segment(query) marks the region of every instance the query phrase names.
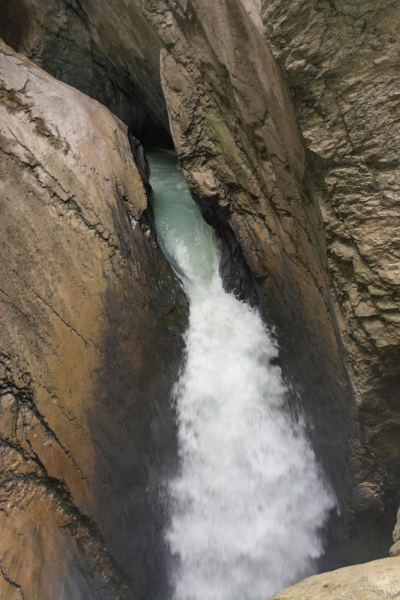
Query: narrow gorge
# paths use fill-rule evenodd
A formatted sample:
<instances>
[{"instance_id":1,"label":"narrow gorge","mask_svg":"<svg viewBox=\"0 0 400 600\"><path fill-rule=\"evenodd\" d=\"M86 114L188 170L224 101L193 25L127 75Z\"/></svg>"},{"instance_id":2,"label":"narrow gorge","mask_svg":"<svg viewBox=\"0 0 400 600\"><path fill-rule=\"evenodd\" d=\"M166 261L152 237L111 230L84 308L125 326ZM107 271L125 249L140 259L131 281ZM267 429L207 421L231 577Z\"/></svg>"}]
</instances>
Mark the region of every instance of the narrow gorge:
<instances>
[{"instance_id":1,"label":"narrow gorge","mask_svg":"<svg viewBox=\"0 0 400 600\"><path fill-rule=\"evenodd\" d=\"M189 325L186 335L186 361L175 389L180 463L178 473L167 484L167 503L171 512L166 535L172 554L179 562L171 574L175 599L226 600L237 597L259 600L309 574L323 551L323 541L320 534L330 511L335 508L335 500L317 466L314 454L304 434L301 422L292 420L285 405L286 390L279 367L271 364L278 352L257 311L224 290L219 272L220 254L215 233L205 222L192 198L176 158L165 152L153 151L148 153L154 194L153 207L157 236L165 255L183 281L190 303Z\"/></svg>"},{"instance_id":2,"label":"narrow gorge","mask_svg":"<svg viewBox=\"0 0 400 600\"><path fill-rule=\"evenodd\" d=\"M381 0L72 0L2 0L0 14L0 598L6 600L264 600L276 593L276 600L372 600L398 597L400 586L400 442L400 371L399 138L400 4Z\"/></svg>"}]
</instances>

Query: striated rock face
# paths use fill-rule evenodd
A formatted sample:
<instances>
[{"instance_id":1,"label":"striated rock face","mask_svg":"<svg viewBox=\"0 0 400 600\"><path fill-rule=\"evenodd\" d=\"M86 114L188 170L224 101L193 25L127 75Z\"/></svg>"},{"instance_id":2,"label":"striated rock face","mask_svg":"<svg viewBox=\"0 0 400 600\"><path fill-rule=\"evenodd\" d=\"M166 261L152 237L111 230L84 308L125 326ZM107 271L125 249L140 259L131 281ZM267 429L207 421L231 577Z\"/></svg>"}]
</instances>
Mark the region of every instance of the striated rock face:
<instances>
[{"instance_id":1,"label":"striated rock face","mask_svg":"<svg viewBox=\"0 0 400 600\"><path fill-rule=\"evenodd\" d=\"M399 2L334 0L314 3L298 0L288 3L281 0L262 0L262 12L265 34L273 53L286 75L301 130L313 156L320 179L319 200L323 217L332 290L361 423L364 429L365 444L375 465L368 468L364 465L357 475L358 485L375 488L375 519L386 509L387 523L393 522L400 492L400 368L400 235L399 231L400 187L400 166L398 153L400 92L398 84L400 43L398 38ZM377 529L377 543L384 536Z\"/></svg>"},{"instance_id":2,"label":"striated rock face","mask_svg":"<svg viewBox=\"0 0 400 600\"><path fill-rule=\"evenodd\" d=\"M373 600L378 600L383 597L392 600L399 599L400 581L400 558L390 558L379 560L363 565L358 565L337 570L308 578L301 582L276 594L271 600Z\"/></svg>"},{"instance_id":3,"label":"striated rock face","mask_svg":"<svg viewBox=\"0 0 400 600\"><path fill-rule=\"evenodd\" d=\"M99 599L134 598L146 594L154 599L165 586L160 533L162 510L157 501L160 472L167 473L176 454L173 420L169 407L169 391L181 360L181 331L185 324L185 301L175 278L155 244L142 215L147 203L142 181L133 160L125 126L103 106L53 78L3 44L0 48L0 206L1 250L0 273L0 597L10 600Z\"/></svg>"}]
</instances>

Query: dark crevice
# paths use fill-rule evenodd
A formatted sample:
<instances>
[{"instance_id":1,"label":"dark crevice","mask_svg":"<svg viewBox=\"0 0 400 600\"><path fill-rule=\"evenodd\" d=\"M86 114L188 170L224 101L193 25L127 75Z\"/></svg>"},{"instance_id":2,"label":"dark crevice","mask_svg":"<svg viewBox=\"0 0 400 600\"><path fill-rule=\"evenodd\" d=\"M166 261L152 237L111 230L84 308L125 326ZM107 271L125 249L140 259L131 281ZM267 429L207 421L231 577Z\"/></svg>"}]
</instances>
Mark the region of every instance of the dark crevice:
<instances>
[{"instance_id":1,"label":"dark crevice","mask_svg":"<svg viewBox=\"0 0 400 600\"><path fill-rule=\"evenodd\" d=\"M80 1L73 2L65 0L43 15L43 22L38 22L34 7L25 0L15 0L11 2L0 1L0 37L14 50L23 54L55 78L75 88L104 105L127 125L135 136L161 147L170 147L170 134L164 125L143 100L141 91L128 72L118 67L104 54L91 35L89 19ZM36 34L42 30L41 35Z\"/></svg>"},{"instance_id":2,"label":"dark crevice","mask_svg":"<svg viewBox=\"0 0 400 600\"><path fill-rule=\"evenodd\" d=\"M237 298L248 303L251 307L259 307L260 303L254 276L249 267L246 261L242 250L229 224L223 217L212 210L209 204L204 202L194 194L192 194L195 200L200 207L204 218L216 231L221 242L221 256L220 271L225 291L229 293L233 293Z\"/></svg>"}]
</instances>

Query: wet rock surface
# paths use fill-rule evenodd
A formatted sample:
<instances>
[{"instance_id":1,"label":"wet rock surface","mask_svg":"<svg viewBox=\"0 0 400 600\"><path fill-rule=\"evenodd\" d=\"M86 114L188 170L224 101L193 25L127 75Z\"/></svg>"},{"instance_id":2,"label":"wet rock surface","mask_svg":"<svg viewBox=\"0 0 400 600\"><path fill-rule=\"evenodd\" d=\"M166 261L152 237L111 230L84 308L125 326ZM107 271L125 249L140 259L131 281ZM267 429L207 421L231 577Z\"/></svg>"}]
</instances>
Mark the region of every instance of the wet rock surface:
<instances>
[{"instance_id":1,"label":"wet rock surface","mask_svg":"<svg viewBox=\"0 0 400 600\"><path fill-rule=\"evenodd\" d=\"M182 359L182 334L186 317L186 302L176 279L140 218L148 201L130 149L126 127L100 104L58 81L3 44L0 48L1 195L0 328L0 482L0 596L8 599L96 599L135 598L147 593L156 598L165 588L162 535L163 508L159 503L160 476L173 468L176 454L174 420L169 403L170 389Z\"/></svg>"}]
</instances>

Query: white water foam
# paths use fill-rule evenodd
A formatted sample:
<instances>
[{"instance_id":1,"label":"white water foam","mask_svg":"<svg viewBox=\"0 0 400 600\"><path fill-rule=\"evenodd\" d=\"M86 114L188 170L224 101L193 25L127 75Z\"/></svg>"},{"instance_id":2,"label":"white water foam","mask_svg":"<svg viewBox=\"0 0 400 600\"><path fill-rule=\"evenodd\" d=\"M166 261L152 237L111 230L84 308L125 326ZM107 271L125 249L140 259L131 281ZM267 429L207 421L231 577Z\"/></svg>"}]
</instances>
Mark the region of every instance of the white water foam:
<instances>
[{"instance_id":1,"label":"white water foam","mask_svg":"<svg viewBox=\"0 0 400 600\"><path fill-rule=\"evenodd\" d=\"M170 521L166 535L170 548L178 563L172 575L175 600L264 600L280 589L311 573L322 550L319 532L335 503L317 466L314 454L300 424L293 423L284 406L286 390L279 368L270 363L277 355L277 348L257 312L224 291L218 270L219 252L213 230L205 223L191 197L182 173L176 169L176 158L156 150L150 154L151 182L155 191L154 207L157 232L166 256L183 279L190 301L189 329L186 333L186 362L175 391L178 425L180 472L168 485Z\"/></svg>"}]
</instances>

